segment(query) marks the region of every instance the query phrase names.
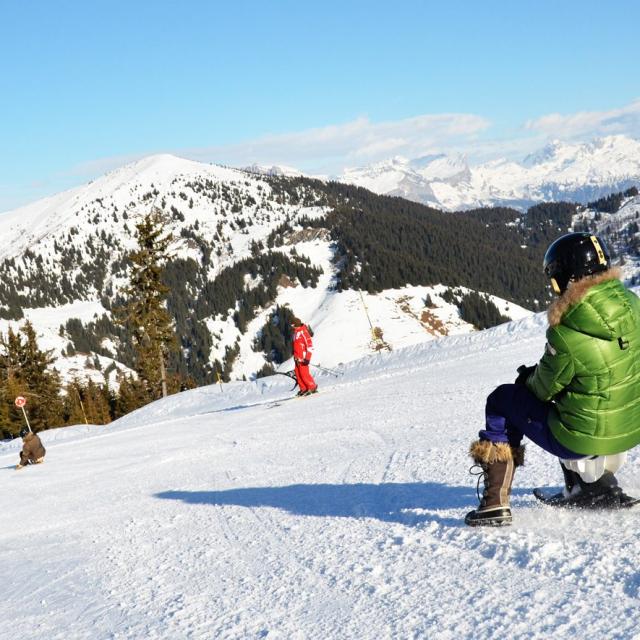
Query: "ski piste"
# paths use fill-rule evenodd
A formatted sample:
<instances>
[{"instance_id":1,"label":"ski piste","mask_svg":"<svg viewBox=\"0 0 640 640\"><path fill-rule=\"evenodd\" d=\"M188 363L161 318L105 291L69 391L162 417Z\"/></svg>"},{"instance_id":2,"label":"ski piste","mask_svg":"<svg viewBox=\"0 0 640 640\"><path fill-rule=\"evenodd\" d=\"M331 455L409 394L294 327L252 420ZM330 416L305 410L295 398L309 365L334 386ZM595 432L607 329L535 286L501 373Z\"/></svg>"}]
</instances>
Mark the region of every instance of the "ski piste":
<instances>
[{"instance_id":1,"label":"ski piste","mask_svg":"<svg viewBox=\"0 0 640 640\"><path fill-rule=\"evenodd\" d=\"M302 395L297 394L287 398L283 398L272 402L266 405L267 408L272 408L280 406L284 402L292 400L300 400L307 399L311 397L318 396L320 391L316 390L314 393Z\"/></svg>"},{"instance_id":2,"label":"ski piste","mask_svg":"<svg viewBox=\"0 0 640 640\"><path fill-rule=\"evenodd\" d=\"M581 496L579 495L566 497L562 491L555 493L546 493L542 488L534 488L533 493L534 497L544 505L565 509L575 509L595 511L600 510L605 510L612 511L634 507L640 503L640 498L632 497L627 495L621 491L616 494L607 493L600 496Z\"/></svg>"},{"instance_id":3,"label":"ski piste","mask_svg":"<svg viewBox=\"0 0 640 640\"><path fill-rule=\"evenodd\" d=\"M511 380L515 363L533 361L544 342L545 319L537 317L469 335L457 336L349 363L340 379L318 375L319 393L265 412L266 403L293 397L292 382L281 376L193 389L156 401L106 426L76 425L42 433L48 461L39 469L22 470L19 480L9 481L22 444L17 440L0 444L0 472L10 490L0 493L0 510L3 514L0 567L18 580L0 580L0 597L6 605L0 618L0 637L30 640L80 638L340 638L346 640L378 640L382 637L482 640L505 637L545 640L552 635L581 637L587 627L592 638L634 638L640 617L637 510L586 512L546 508L530 494L534 485L557 492L560 482L557 459L533 445L514 482L513 525L489 530L464 526L464 514L477 505L475 483L467 473L467 446L480 424L486 396L499 380ZM634 449L618 475L622 487L632 495L640 495L640 448Z\"/></svg>"}]
</instances>

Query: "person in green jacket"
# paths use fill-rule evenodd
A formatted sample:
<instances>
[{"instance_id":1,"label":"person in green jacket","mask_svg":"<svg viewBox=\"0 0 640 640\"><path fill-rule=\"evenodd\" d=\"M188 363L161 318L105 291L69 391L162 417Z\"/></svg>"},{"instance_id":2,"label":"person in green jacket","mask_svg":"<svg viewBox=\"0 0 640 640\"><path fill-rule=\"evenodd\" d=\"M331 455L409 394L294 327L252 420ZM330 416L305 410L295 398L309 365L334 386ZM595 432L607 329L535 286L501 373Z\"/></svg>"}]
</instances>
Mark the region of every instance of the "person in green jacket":
<instances>
[{"instance_id":1,"label":"person in green jacket","mask_svg":"<svg viewBox=\"0 0 640 640\"><path fill-rule=\"evenodd\" d=\"M588 233L570 233L559 238L549 246L544 258L544 271L558 297L548 309L549 326L545 351L537 365L519 367L516 382L499 386L487 398L485 427L471 446L470 454L484 480L484 489L479 508L468 513L464 521L471 526L498 526L510 524L512 520L509 499L515 468L524 463L523 435L563 461L624 452L640 443L640 299L622 284L619 269L611 267L610 253L600 238ZM557 496L571 497L571 504L584 507L618 507L633 499L623 493L612 473L606 472L597 482L585 483L579 475L562 465L566 490Z\"/></svg>"}]
</instances>

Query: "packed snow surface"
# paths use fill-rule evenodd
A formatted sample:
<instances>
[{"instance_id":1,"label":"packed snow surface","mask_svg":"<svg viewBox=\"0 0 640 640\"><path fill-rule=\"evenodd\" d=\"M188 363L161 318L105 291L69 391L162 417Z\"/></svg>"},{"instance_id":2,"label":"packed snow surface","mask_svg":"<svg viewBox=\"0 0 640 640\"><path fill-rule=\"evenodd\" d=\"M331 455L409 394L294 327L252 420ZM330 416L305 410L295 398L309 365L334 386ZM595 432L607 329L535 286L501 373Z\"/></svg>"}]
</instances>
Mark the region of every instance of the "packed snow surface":
<instances>
[{"instance_id":1,"label":"packed snow surface","mask_svg":"<svg viewBox=\"0 0 640 640\"><path fill-rule=\"evenodd\" d=\"M339 368L339 376L318 375L320 394L297 400L283 376L196 389L158 401L108 426L70 427L42 434L48 452L45 464L14 471L20 441L0 444L0 473L4 490L0 493L0 636L54 640L205 638L241 639L522 638L637 638L640 615L638 511L591 513L561 511L539 505L530 493L535 486L558 487L561 477L557 460L529 445L526 466L517 471L513 494L514 524L509 529L471 529L462 524L465 513L477 504L475 479L469 476L467 450L482 423L485 396L498 384L513 380L518 364L535 362L543 351L545 320L539 314L480 333L452 336L362 359ZM618 476L629 494L640 494L635 451Z\"/></svg>"}]
</instances>

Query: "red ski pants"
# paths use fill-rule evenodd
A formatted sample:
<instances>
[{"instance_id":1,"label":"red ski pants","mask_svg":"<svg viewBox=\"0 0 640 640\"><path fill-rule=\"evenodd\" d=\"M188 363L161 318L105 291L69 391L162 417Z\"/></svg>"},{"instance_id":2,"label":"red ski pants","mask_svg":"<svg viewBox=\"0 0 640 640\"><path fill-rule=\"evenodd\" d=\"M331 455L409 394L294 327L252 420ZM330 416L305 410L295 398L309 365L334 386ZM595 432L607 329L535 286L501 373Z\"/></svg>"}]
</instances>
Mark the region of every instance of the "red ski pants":
<instances>
[{"instance_id":1,"label":"red ski pants","mask_svg":"<svg viewBox=\"0 0 640 640\"><path fill-rule=\"evenodd\" d=\"M301 392L308 391L313 391L317 386L309 370L309 365L305 365L298 361L295 365L295 374L297 382Z\"/></svg>"}]
</instances>

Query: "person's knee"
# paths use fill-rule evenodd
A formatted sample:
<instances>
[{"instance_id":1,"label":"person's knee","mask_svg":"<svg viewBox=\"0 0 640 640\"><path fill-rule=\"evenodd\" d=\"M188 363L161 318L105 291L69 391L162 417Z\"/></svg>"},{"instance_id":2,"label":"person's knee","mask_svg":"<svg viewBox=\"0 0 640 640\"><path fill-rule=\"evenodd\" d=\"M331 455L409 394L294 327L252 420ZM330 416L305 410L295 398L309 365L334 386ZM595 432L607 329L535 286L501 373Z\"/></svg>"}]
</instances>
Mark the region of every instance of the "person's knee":
<instances>
[{"instance_id":1,"label":"person's knee","mask_svg":"<svg viewBox=\"0 0 640 640\"><path fill-rule=\"evenodd\" d=\"M518 385L512 384L501 384L491 392L487 398L487 406L501 406L506 402L511 403L513 397L517 390Z\"/></svg>"}]
</instances>

